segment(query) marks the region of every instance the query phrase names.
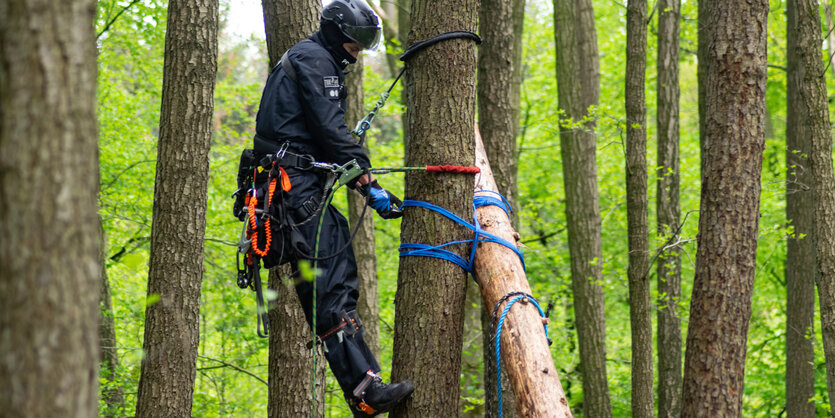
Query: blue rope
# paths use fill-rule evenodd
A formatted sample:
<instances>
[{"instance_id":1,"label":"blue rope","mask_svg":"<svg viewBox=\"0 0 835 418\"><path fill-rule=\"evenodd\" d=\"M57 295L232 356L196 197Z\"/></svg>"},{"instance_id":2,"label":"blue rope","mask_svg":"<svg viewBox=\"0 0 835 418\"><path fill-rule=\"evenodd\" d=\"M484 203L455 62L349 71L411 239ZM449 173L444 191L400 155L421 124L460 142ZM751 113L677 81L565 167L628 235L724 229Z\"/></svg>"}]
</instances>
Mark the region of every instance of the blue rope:
<instances>
[{"instance_id":1,"label":"blue rope","mask_svg":"<svg viewBox=\"0 0 835 418\"><path fill-rule=\"evenodd\" d=\"M504 320L513 304L518 301L524 299L530 300L538 310L542 318L547 317L534 297L527 295L519 295L510 300L504 309L500 317L497 325L495 341L496 360L497 372L497 386L498 408L498 415L500 418L503 416L502 409L503 411L501 381L501 365L500 340L501 332ZM547 324L544 324L544 328L546 339L548 335L548 329Z\"/></svg>"},{"instance_id":2,"label":"blue rope","mask_svg":"<svg viewBox=\"0 0 835 418\"><path fill-rule=\"evenodd\" d=\"M477 223L471 224L448 210L427 202L412 200L404 200L400 208L411 207L420 207L434 211L468 228L474 232L474 240L457 241L434 246L423 244L403 243L399 248L401 257L408 256L419 256L439 258L455 263L469 273L473 274L473 266L477 244L481 242L490 242L500 244L514 251L520 259L525 270L525 263L523 253L514 244L483 230ZM468 242L473 242L469 260L465 260L460 256L448 250L441 248L449 245ZM492 204L502 207L501 201L491 197L480 201L481 205ZM474 199L474 218L477 206ZM489 204L484 202L489 200Z\"/></svg>"},{"instance_id":3,"label":"blue rope","mask_svg":"<svg viewBox=\"0 0 835 418\"><path fill-rule=\"evenodd\" d=\"M513 211L510 204L500 193L490 190L477 190L474 199L474 205L476 208L489 205L497 206L504 210L506 214L510 217ZM478 195L481 193L495 194L498 197L487 195Z\"/></svg>"}]
</instances>

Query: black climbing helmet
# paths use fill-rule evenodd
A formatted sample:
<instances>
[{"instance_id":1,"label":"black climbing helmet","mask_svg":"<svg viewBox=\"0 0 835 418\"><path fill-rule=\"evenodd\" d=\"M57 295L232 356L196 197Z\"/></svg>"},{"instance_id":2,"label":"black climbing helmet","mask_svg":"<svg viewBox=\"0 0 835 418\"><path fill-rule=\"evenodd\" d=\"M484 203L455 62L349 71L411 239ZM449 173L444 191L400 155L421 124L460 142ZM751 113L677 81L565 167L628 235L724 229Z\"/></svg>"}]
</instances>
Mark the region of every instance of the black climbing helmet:
<instances>
[{"instance_id":1,"label":"black climbing helmet","mask_svg":"<svg viewBox=\"0 0 835 418\"><path fill-rule=\"evenodd\" d=\"M343 35L349 39L358 43L365 49L375 50L379 44L381 36L381 31L380 20L368 4L363 0L335 0L324 8L322 12L321 25L324 26L328 22L335 24Z\"/></svg>"}]
</instances>

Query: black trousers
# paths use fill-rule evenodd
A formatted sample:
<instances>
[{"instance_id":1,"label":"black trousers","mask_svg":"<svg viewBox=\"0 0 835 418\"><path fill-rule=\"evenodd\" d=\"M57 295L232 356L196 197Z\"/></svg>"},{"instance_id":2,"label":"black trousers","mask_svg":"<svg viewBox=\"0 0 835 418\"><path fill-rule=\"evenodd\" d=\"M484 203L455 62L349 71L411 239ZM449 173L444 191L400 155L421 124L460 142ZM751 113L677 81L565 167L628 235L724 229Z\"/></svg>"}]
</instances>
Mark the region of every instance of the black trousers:
<instances>
[{"instance_id":1,"label":"black trousers","mask_svg":"<svg viewBox=\"0 0 835 418\"><path fill-rule=\"evenodd\" d=\"M359 293L356 260L350 243L350 231L347 219L334 207L329 205L323 209L325 213L319 239L319 257L326 257L334 254L344 248L339 254L329 259L316 262L319 273L315 280L317 287L316 312L317 334L321 336L339 325L345 314L355 310ZM376 373L380 371L380 366L363 339L362 327L359 331L350 336L343 332L341 336L335 333L325 339L326 357L332 372L346 396L350 395L369 370ZM309 207L312 199L317 202L322 199L323 178L315 172L288 170L292 186L287 199L288 206L298 212L307 202ZM308 322L312 324L313 283L302 279L296 288ZM300 226L299 230L311 251L315 244L320 215L318 211L311 220ZM298 223L304 219L295 219Z\"/></svg>"}]
</instances>

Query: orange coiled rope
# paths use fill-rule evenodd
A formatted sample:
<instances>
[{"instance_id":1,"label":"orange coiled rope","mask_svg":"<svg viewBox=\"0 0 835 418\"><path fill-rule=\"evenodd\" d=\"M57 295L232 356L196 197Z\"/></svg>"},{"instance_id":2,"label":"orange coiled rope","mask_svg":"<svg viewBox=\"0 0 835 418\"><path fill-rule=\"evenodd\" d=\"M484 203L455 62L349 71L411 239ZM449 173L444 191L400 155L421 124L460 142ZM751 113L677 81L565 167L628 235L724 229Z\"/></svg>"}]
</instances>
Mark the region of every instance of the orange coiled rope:
<instances>
[{"instance_id":1,"label":"orange coiled rope","mask_svg":"<svg viewBox=\"0 0 835 418\"><path fill-rule=\"evenodd\" d=\"M272 239L269 216L265 222L265 247L262 251L258 247L258 240L257 225L255 217L255 208L258 202L256 196L252 196L249 200L248 213L252 235L252 247L254 252L261 257L265 257L269 251ZM270 183L267 198L267 208L270 204L277 184L277 179L273 178Z\"/></svg>"}]
</instances>

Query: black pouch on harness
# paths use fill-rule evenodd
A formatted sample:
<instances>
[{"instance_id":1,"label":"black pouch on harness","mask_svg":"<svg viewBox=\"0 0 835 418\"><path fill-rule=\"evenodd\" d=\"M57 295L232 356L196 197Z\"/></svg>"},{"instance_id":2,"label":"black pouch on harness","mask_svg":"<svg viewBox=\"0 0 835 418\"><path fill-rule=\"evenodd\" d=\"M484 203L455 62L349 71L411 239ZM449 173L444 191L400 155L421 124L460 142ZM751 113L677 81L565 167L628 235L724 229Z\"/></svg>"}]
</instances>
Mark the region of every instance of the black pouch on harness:
<instances>
[{"instance_id":1,"label":"black pouch on harness","mask_svg":"<svg viewBox=\"0 0 835 418\"><path fill-rule=\"evenodd\" d=\"M247 215L245 209L247 202L248 191L253 187L257 188L265 183L268 178L267 172L260 167L258 162L252 149L244 149L241 154L237 174L237 189L233 195L235 199L233 206L233 215L241 221L246 220Z\"/></svg>"}]
</instances>

